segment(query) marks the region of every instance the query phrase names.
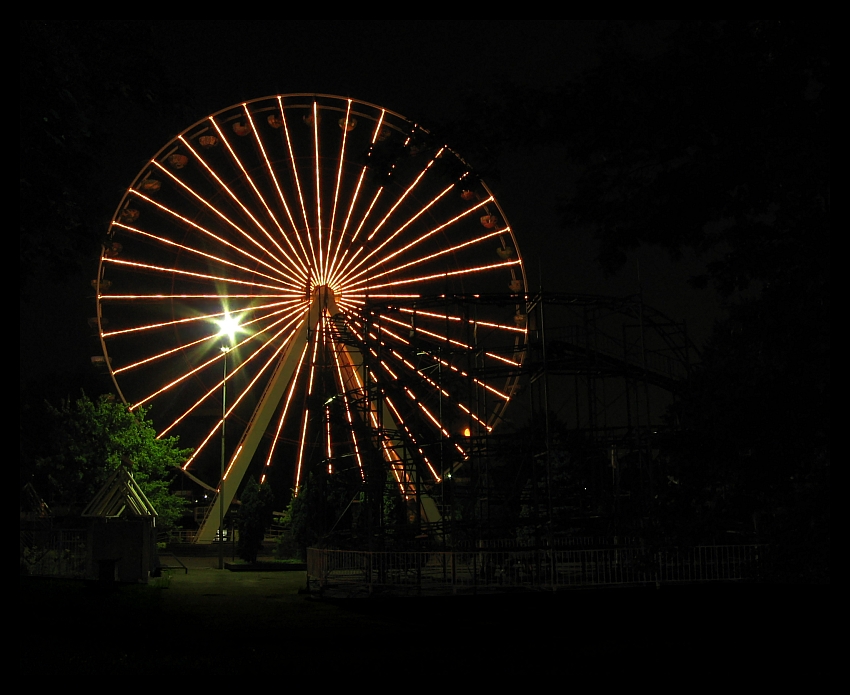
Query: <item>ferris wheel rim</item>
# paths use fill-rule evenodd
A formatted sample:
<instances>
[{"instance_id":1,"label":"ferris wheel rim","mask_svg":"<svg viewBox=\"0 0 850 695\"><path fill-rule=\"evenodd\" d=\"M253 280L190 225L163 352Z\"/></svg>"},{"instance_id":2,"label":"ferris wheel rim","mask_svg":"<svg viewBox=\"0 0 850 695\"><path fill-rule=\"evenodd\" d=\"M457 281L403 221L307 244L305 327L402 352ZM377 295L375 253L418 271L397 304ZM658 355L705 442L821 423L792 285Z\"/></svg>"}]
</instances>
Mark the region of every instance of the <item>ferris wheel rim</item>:
<instances>
[{"instance_id":1,"label":"ferris wheel rim","mask_svg":"<svg viewBox=\"0 0 850 695\"><path fill-rule=\"evenodd\" d=\"M198 129L208 122L215 122L215 118L227 113L228 119L223 123L229 123L238 117L237 109L242 108L247 113L250 106L266 103L274 99L283 107L283 100L293 98L310 98L343 101L349 104L356 103L362 108L371 108L389 115L427 135L429 131L399 114L368 102L330 95L305 93L291 93L257 98L229 106L195 122L157 151L156 155L140 170L121 199L112 218L108 240L115 236L116 224L132 198L137 195L139 184L148 177L151 167L164 160L176 149L175 144L187 133L199 137ZM110 260L106 244L99 260L97 283L97 314L99 335L103 352L111 378L120 397L129 404L137 403L137 399L128 397L124 392L111 359L107 340L110 336L109 331L104 330L103 315L104 308L101 282L104 278L104 264ZM521 283L521 292L516 292L517 296L524 295L528 289L525 268L513 230L507 223L507 219L498 201L484 181L476 178L475 183L486 195L490 204L505 223L505 232L511 241L517 264L510 269L511 275ZM466 166L467 162L452 149L446 148L449 153ZM511 389L515 389L518 382L518 377L513 380ZM307 107L299 104L293 108L302 109ZM522 350L518 350L521 364ZM504 248L508 246L502 242Z\"/></svg>"}]
</instances>

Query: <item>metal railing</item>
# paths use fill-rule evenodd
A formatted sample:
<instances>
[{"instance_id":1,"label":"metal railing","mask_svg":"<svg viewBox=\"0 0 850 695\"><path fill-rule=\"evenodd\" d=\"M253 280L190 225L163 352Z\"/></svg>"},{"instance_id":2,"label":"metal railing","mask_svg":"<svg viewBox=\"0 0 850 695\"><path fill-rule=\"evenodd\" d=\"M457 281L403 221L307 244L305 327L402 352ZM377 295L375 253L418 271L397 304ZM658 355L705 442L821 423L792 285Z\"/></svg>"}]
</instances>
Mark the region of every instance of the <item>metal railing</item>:
<instances>
[{"instance_id":1,"label":"metal railing","mask_svg":"<svg viewBox=\"0 0 850 695\"><path fill-rule=\"evenodd\" d=\"M394 590L403 593L466 593L477 590L544 589L615 585L631 585L717 581L757 581L761 576L766 548L757 544L654 549L631 547L593 549L491 550L416 552L372 552L308 548L307 567L309 583L321 591L332 589L355 591Z\"/></svg>"},{"instance_id":2,"label":"metal railing","mask_svg":"<svg viewBox=\"0 0 850 695\"><path fill-rule=\"evenodd\" d=\"M160 543L173 543L186 544L193 543L197 534L197 531L193 529L169 529L168 531L157 534L157 541Z\"/></svg>"},{"instance_id":3,"label":"metal railing","mask_svg":"<svg viewBox=\"0 0 850 695\"><path fill-rule=\"evenodd\" d=\"M642 544L641 539L632 537L576 536L555 536L551 540L543 534L542 538L493 539L455 543L455 549L470 550L474 548L480 550L524 550L536 548L548 548L553 545L556 549L577 547L602 548L621 546L637 546Z\"/></svg>"},{"instance_id":4,"label":"metal railing","mask_svg":"<svg viewBox=\"0 0 850 695\"><path fill-rule=\"evenodd\" d=\"M30 530L21 529L20 553L21 573L33 576L75 578L83 578L86 572L87 554L87 531L82 529Z\"/></svg>"}]
</instances>

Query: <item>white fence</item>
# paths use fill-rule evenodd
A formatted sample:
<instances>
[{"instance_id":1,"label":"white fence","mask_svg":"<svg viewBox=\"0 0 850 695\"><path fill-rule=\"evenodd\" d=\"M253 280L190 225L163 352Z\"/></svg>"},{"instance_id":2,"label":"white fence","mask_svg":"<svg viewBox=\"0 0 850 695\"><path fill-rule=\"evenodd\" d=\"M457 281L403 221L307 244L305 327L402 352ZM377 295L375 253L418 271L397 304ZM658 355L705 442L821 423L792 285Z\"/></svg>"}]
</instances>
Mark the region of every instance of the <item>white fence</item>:
<instances>
[{"instance_id":1,"label":"white fence","mask_svg":"<svg viewBox=\"0 0 850 695\"><path fill-rule=\"evenodd\" d=\"M413 552L370 552L308 548L308 581L321 591L328 589L347 589L349 593L393 590L402 593L467 593L474 590L547 589L588 586L756 580L760 577L766 548L755 544L657 549L631 547L594 549L497 550Z\"/></svg>"},{"instance_id":2,"label":"white fence","mask_svg":"<svg viewBox=\"0 0 850 695\"><path fill-rule=\"evenodd\" d=\"M33 576L80 578L85 577L87 557L87 531L78 529L68 530L22 530L20 551L21 573Z\"/></svg>"}]
</instances>

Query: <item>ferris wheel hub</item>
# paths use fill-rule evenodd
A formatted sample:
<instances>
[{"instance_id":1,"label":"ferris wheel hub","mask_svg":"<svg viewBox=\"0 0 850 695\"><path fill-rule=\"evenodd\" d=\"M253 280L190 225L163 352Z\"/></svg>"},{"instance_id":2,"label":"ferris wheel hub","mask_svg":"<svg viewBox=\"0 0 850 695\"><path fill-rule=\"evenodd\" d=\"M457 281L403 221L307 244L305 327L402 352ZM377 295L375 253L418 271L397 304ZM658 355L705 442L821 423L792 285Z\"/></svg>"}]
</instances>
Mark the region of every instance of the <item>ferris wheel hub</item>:
<instances>
[{"instance_id":1,"label":"ferris wheel hub","mask_svg":"<svg viewBox=\"0 0 850 695\"><path fill-rule=\"evenodd\" d=\"M341 294L328 285L318 285L312 289L311 297L314 301L319 300L323 307L331 300L335 302L339 300Z\"/></svg>"}]
</instances>

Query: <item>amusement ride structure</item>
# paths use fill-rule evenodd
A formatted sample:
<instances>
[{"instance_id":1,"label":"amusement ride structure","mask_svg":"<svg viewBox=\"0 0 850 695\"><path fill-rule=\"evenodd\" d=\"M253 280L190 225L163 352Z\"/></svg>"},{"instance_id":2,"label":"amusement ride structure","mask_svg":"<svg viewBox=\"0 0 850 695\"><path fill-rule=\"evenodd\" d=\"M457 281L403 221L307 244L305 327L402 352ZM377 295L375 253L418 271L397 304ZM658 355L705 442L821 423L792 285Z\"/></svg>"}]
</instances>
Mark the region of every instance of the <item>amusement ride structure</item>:
<instances>
[{"instance_id":1,"label":"amusement ride structure","mask_svg":"<svg viewBox=\"0 0 850 695\"><path fill-rule=\"evenodd\" d=\"M470 442L493 431L516 395L527 350L527 281L515 235L498 201L461 156L416 123L376 105L329 95L285 94L240 103L203 118L167 143L141 170L124 194L110 225L96 278L98 331L104 359L119 395L132 409L149 408L160 437L179 435L181 445L194 448L183 469L215 495L195 540L211 542L247 474L299 494L313 470L347 479L354 488L376 478L389 483L421 524L439 525L441 512L430 492L470 457Z\"/></svg>"},{"instance_id":2,"label":"amusement ride structure","mask_svg":"<svg viewBox=\"0 0 850 695\"><path fill-rule=\"evenodd\" d=\"M516 480L550 480L554 440L550 418L557 418L597 449L585 489L613 500L622 495L619 474L629 462L644 472L642 486L651 493L654 450L663 411L696 355L682 324L667 319L639 299L543 293L529 288L515 233L493 193L461 156L415 122L373 104L329 95L285 94L240 103L203 118L167 143L141 170L126 191L111 221L97 276L97 328L105 365L120 396L133 410L148 409L161 438L178 435L181 445L193 448L182 469L209 492L195 541L212 542L248 474L277 490L279 500L298 495L315 474L341 481L352 502L396 496L416 529L445 539L446 483L452 481L454 501L465 480L479 522L487 517L486 507L502 494L488 472L511 404L513 420L536 423L533 472L517 473Z\"/></svg>"}]
</instances>

